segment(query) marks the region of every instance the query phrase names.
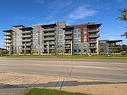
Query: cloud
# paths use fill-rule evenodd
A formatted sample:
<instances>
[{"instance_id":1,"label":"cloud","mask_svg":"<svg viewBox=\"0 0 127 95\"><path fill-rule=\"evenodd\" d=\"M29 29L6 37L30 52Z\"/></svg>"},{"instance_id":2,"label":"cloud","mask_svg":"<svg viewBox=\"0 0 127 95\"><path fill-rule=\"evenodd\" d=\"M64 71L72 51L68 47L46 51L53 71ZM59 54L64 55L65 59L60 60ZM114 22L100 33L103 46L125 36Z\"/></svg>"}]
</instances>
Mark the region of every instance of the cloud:
<instances>
[{"instance_id":1,"label":"cloud","mask_svg":"<svg viewBox=\"0 0 127 95\"><path fill-rule=\"evenodd\" d=\"M69 18L72 19L81 19L91 16L95 15L96 11L92 9L91 9L87 6L82 6L80 7L79 7L74 10L69 14Z\"/></svg>"}]
</instances>

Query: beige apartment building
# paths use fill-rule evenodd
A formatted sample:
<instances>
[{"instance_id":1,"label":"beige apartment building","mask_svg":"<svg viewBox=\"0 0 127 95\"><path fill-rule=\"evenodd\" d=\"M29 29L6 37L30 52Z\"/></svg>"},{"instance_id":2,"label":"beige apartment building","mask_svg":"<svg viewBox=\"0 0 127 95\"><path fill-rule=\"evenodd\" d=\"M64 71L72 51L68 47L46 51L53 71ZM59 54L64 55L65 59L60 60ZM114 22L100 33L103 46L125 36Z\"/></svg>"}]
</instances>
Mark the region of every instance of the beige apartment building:
<instances>
[{"instance_id":1,"label":"beige apartment building","mask_svg":"<svg viewBox=\"0 0 127 95\"><path fill-rule=\"evenodd\" d=\"M4 30L5 42L5 46L8 51L12 50L13 54L89 54L96 54L97 52L97 40L99 37L99 33L101 24L90 23L77 25L66 25L66 23L64 22L57 22L55 23L49 24L45 24L35 25L28 27L21 25L13 26L12 29L8 30Z\"/></svg>"}]
</instances>

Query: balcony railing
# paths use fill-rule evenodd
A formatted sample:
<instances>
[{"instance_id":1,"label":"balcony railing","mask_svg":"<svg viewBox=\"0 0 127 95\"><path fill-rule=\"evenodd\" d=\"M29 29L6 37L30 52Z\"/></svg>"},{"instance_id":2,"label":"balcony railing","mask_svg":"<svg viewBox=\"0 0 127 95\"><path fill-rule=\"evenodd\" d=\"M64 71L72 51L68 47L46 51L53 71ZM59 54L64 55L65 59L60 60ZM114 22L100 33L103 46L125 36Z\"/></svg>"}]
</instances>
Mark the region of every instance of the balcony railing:
<instances>
[{"instance_id":1,"label":"balcony railing","mask_svg":"<svg viewBox=\"0 0 127 95\"><path fill-rule=\"evenodd\" d=\"M29 39L23 39L22 42L31 42L33 40Z\"/></svg>"},{"instance_id":2,"label":"balcony railing","mask_svg":"<svg viewBox=\"0 0 127 95\"><path fill-rule=\"evenodd\" d=\"M33 49L26 47L28 48L22 48L22 50L31 50Z\"/></svg>"},{"instance_id":3,"label":"balcony railing","mask_svg":"<svg viewBox=\"0 0 127 95\"><path fill-rule=\"evenodd\" d=\"M90 40L89 43L97 43L97 41L95 40Z\"/></svg>"},{"instance_id":4,"label":"balcony railing","mask_svg":"<svg viewBox=\"0 0 127 95\"><path fill-rule=\"evenodd\" d=\"M44 43L44 45L49 45L47 44L51 45L55 45L55 42L51 42L47 43Z\"/></svg>"},{"instance_id":5,"label":"balcony railing","mask_svg":"<svg viewBox=\"0 0 127 95\"><path fill-rule=\"evenodd\" d=\"M49 47L49 49L55 49L55 47Z\"/></svg>"},{"instance_id":6,"label":"balcony railing","mask_svg":"<svg viewBox=\"0 0 127 95\"><path fill-rule=\"evenodd\" d=\"M98 48L95 46L89 46L89 48Z\"/></svg>"},{"instance_id":7,"label":"balcony railing","mask_svg":"<svg viewBox=\"0 0 127 95\"><path fill-rule=\"evenodd\" d=\"M29 31L23 31L22 34L31 34L33 32Z\"/></svg>"},{"instance_id":8,"label":"balcony railing","mask_svg":"<svg viewBox=\"0 0 127 95\"><path fill-rule=\"evenodd\" d=\"M99 32L100 29L91 29L87 32L93 32L91 33L95 32Z\"/></svg>"},{"instance_id":9,"label":"balcony railing","mask_svg":"<svg viewBox=\"0 0 127 95\"><path fill-rule=\"evenodd\" d=\"M22 35L22 38L31 38L33 36L29 35Z\"/></svg>"},{"instance_id":10,"label":"balcony railing","mask_svg":"<svg viewBox=\"0 0 127 95\"><path fill-rule=\"evenodd\" d=\"M25 43L21 46L31 46L33 44L31 43L25 44Z\"/></svg>"},{"instance_id":11,"label":"balcony railing","mask_svg":"<svg viewBox=\"0 0 127 95\"><path fill-rule=\"evenodd\" d=\"M88 36L90 37L88 38L97 38L101 36L98 34L92 34Z\"/></svg>"},{"instance_id":12,"label":"balcony railing","mask_svg":"<svg viewBox=\"0 0 127 95\"><path fill-rule=\"evenodd\" d=\"M69 34L73 34L71 33L73 32L69 31L64 33L66 34L64 35Z\"/></svg>"},{"instance_id":13,"label":"balcony railing","mask_svg":"<svg viewBox=\"0 0 127 95\"><path fill-rule=\"evenodd\" d=\"M42 30L45 32L46 31L55 31L55 28L48 28L50 29L46 29Z\"/></svg>"},{"instance_id":14,"label":"balcony railing","mask_svg":"<svg viewBox=\"0 0 127 95\"><path fill-rule=\"evenodd\" d=\"M65 36L65 39L68 40L72 39L72 37L70 36Z\"/></svg>"},{"instance_id":15,"label":"balcony railing","mask_svg":"<svg viewBox=\"0 0 127 95\"><path fill-rule=\"evenodd\" d=\"M5 44L5 47L10 47L12 45L10 44Z\"/></svg>"},{"instance_id":16,"label":"balcony railing","mask_svg":"<svg viewBox=\"0 0 127 95\"><path fill-rule=\"evenodd\" d=\"M44 42L45 41L55 40L55 38L53 37L51 38L44 38Z\"/></svg>"},{"instance_id":17,"label":"balcony railing","mask_svg":"<svg viewBox=\"0 0 127 95\"><path fill-rule=\"evenodd\" d=\"M6 37L4 38L6 39L13 39L9 36L8 36Z\"/></svg>"},{"instance_id":18,"label":"balcony railing","mask_svg":"<svg viewBox=\"0 0 127 95\"><path fill-rule=\"evenodd\" d=\"M54 36L56 34L54 33L44 33L44 36Z\"/></svg>"},{"instance_id":19,"label":"balcony railing","mask_svg":"<svg viewBox=\"0 0 127 95\"><path fill-rule=\"evenodd\" d=\"M50 45L55 45L55 42L49 42Z\"/></svg>"},{"instance_id":20,"label":"balcony railing","mask_svg":"<svg viewBox=\"0 0 127 95\"><path fill-rule=\"evenodd\" d=\"M5 40L5 43L11 43L13 41L9 40Z\"/></svg>"},{"instance_id":21,"label":"balcony railing","mask_svg":"<svg viewBox=\"0 0 127 95\"><path fill-rule=\"evenodd\" d=\"M3 35L7 36L11 36L13 34L11 33L6 33Z\"/></svg>"},{"instance_id":22,"label":"balcony railing","mask_svg":"<svg viewBox=\"0 0 127 95\"><path fill-rule=\"evenodd\" d=\"M71 44L71 41L65 41L65 44Z\"/></svg>"}]
</instances>

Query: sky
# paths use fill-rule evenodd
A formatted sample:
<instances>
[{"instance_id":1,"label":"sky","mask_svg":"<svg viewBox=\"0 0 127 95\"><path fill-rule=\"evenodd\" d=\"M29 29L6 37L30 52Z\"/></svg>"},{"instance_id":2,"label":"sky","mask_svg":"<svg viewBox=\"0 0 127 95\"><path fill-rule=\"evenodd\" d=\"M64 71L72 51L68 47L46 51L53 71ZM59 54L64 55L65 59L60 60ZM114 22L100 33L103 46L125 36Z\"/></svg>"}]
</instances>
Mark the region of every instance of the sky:
<instances>
[{"instance_id":1,"label":"sky","mask_svg":"<svg viewBox=\"0 0 127 95\"><path fill-rule=\"evenodd\" d=\"M23 25L30 26L34 24L44 24L53 23L57 21L64 21L68 24L79 24L91 22L92 23L100 23L102 24L100 30L100 38L98 39L109 40L114 40L118 39L123 40L123 44L127 44L127 39L124 39L126 38L119 36L123 34L127 31L127 22L121 21L120 21L118 17L120 16L120 10L123 8L127 8L127 1L125 0L1 0L0 5L0 47L3 47L4 45L4 37L3 30L10 29L15 25Z\"/></svg>"}]
</instances>

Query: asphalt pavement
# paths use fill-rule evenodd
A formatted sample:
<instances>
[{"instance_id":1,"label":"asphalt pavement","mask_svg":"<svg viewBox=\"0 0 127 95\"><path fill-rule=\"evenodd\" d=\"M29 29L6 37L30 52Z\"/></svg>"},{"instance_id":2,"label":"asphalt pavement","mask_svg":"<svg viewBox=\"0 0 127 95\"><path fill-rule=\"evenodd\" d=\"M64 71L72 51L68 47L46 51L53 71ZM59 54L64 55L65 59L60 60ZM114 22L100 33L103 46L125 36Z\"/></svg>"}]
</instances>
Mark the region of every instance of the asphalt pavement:
<instances>
[{"instance_id":1,"label":"asphalt pavement","mask_svg":"<svg viewBox=\"0 0 127 95\"><path fill-rule=\"evenodd\" d=\"M19 73L30 74L45 75L57 77L56 76L72 77L82 79L99 80L103 81L118 82L127 82L127 60L111 59L69 59L51 58L7 58L1 57L0 60L0 72L12 72Z\"/></svg>"}]
</instances>

